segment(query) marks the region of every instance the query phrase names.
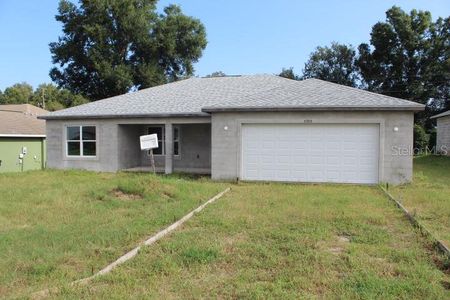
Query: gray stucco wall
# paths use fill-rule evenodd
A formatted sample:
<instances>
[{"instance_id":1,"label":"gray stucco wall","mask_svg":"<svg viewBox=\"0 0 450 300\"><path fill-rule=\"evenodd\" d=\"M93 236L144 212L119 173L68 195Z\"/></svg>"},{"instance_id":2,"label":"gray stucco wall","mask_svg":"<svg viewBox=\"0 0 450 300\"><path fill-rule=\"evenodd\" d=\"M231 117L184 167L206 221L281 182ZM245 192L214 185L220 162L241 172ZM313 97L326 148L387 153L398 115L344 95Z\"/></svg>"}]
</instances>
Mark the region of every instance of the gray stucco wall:
<instances>
[{"instance_id":1,"label":"gray stucco wall","mask_svg":"<svg viewBox=\"0 0 450 300\"><path fill-rule=\"evenodd\" d=\"M108 120L70 121L48 120L46 122L47 146L47 167L59 169L83 169L95 171L115 171L119 169L119 151L117 142L119 137L119 133L118 126L115 122ZM66 157L66 149L65 136L66 132L65 127L71 125L95 125L97 132L97 156L94 158Z\"/></svg>"},{"instance_id":2,"label":"gray stucco wall","mask_svg":"<svg viewBox=\"0 0 450 300\"><path fill-rule=\"evenodd\" d=\"M211 166L211 131L210 118L141 118L139 119L119 119L67 120L46 120L47 140L48 168L65 169L82 169L98 171L114 172L123 169L150 165L150 159L146 152L140 150L139 141L139 136L147 133L148 125L163 125L167 122L174 124L180 124L181 132L181 155L173 158L174 171L186 171L191 168L203 173L209 173ZM72 125L95 125L97 132L97 154L96 158L78 157L66 157L66 150L65 127ZM164 156L155 156L156 167L164 168Z\"/></svg>"},{"instance_id":3,"label":"gray stucco wall","mask_svg":"<svg viewBox=\"0 0 450 300\"><path fill-rule=\"evenodd\" d=\"M129 168L136 167L141 165L141 154L139 138L142 133L142 125L119 125L118 128L119 131L118 136L118 142L119 156L118 169L124 169Z\"/></svg>"},{"instance_id":4,"label":"gray stucco wall","mask_svg":"<svg viewBox=\"0 0 450 300\"><path fill-rule=\"evenodd\" d=\"M437 119L437 141L436 139L437 147L437 151L444 153L446 152L449 157L450 155L450 116L446 116Z\"/></svg>"},{"instance_id":5,"label":"gray stucco wall","mask_svg":"<svg viewBox=\"0 0 450 300\"><path fill-rule=\"evenodd\" d=\"M375 123L380 125L380 146L379 181L396 184L412 180L413 113L409 112L358 112L290 112L216 113L212 114L212 163L211 170L213 179L228 180L234 180L240 177L240 140L242 124L249 123L303 123L307 122L318 123ZM398 131L394 131L394 127L398 127Z\"/></svg>"}]
</instances>

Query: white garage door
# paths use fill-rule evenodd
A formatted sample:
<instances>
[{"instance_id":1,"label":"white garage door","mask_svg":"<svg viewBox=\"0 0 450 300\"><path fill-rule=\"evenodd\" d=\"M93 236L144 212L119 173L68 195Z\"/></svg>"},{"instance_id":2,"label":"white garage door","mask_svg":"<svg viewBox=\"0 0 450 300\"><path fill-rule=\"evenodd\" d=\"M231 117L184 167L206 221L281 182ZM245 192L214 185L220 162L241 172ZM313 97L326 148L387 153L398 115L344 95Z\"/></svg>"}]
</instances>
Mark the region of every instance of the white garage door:
<instances>
[{"instance_id":1,"label":"white garage door","mask_svg":"<svg viewBox=\"0 0 450 300\"><path fill-rule=\"evenodd\" d=\"M287 181L310 182L364 183L370 184L378 182L379 140L379 124L242 124L241 179L246 180Z\"/></svg>"}]
</instances>

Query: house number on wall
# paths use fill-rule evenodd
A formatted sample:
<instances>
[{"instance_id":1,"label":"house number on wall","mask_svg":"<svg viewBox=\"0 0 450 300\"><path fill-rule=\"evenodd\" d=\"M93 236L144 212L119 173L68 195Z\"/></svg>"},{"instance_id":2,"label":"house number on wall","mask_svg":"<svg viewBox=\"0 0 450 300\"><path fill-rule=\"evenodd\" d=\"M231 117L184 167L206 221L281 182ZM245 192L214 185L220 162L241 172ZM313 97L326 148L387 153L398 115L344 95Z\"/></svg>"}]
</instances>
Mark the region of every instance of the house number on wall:
<instances>
[{"instance_id":1,"label":"house number on wall","mask_svg":"<svg viewBox=\"0 0 450 300\"><path fill-rule=\"evenodd\" d=\"M304 123L312 123L312 120L304 120Z\"/></svg>"}]
</instances>

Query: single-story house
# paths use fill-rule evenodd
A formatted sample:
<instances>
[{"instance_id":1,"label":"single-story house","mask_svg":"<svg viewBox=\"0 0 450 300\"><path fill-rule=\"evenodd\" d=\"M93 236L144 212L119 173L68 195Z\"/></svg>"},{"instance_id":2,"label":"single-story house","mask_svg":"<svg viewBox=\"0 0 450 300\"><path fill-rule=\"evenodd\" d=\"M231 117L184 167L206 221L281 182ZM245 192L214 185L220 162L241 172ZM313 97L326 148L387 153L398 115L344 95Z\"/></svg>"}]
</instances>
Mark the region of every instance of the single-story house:
<instances>
[{"instance_id":1,"label":"single-story house","mask_svg":"<svg viewBox=\"0 0 450 300\"><path fill-rule=\"evenodd\" d=\"M155 150L157 167L166 173L178 172L209 173L213 179L228 180L361 183L374 184L381 182L399 183L411 180L412 174L413 121L415 112L423 110L424 106L416 103L315 79L296 81L271 75L257 75L208 78L191 78L122 95L55 112L43 117L47 122L48 168L76 168L100 171L115 171L127 169L141 169L150 165L149 152L140 150L139 135L158 133L160 147Z\"/></svg>"},{"instance_id":2,"label":"single-story house","mask_svg":"<svg viewBox=\"0 0 450 300\"><path fill-rule=\"evenodd\" d=\"M0 172L16 172L30 170L41 169L45 167L46 160L45 139L45 121L37 118L39 116L43 116L49 112L29 104L20 104L18 105L0 105Z\"/></svg>"},{"instance_id":3,"label":"single-story house","mask_svg":"<svg viewBox=\"0 0 450 300\"><path fill-rule=\"evenodd\" d=\"M432 118L437 120L437 125L436 146L437 152L440 153L450 156L450 111L447 111L440 114L433 116Z\"/></svg>"}]
</instances>

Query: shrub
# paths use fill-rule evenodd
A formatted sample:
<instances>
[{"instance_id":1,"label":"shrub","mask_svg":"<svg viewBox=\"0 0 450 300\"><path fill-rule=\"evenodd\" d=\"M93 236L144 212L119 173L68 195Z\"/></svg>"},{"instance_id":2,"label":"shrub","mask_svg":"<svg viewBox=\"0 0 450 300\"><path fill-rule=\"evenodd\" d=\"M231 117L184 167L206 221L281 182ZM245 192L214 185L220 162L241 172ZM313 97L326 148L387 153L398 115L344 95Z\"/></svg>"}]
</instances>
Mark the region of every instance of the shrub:
<instances>
[{"instance_id":1,"label":"shrub","mask_svg":"<svg viewBox=\"0 0 450 300\"><path fill-rule=\"evenodd\" d=\"M429 136L426 132L424 128L420 125L419 124L415 124L414 127L414 148L422 150L425 150L428 145L429 140Z\"/></svg>"},{"instance_id":2,"label":"shrub","mask_svg":"<svg viewBox=\"0 0 450 300\"><path fill-rule=\"evenodd\" d=\"M433 128L430 132L429 137L428 146L431 150L432 149L436 146L437 135L437 131L436 128Z\"/></svg>"}]
</instances>

